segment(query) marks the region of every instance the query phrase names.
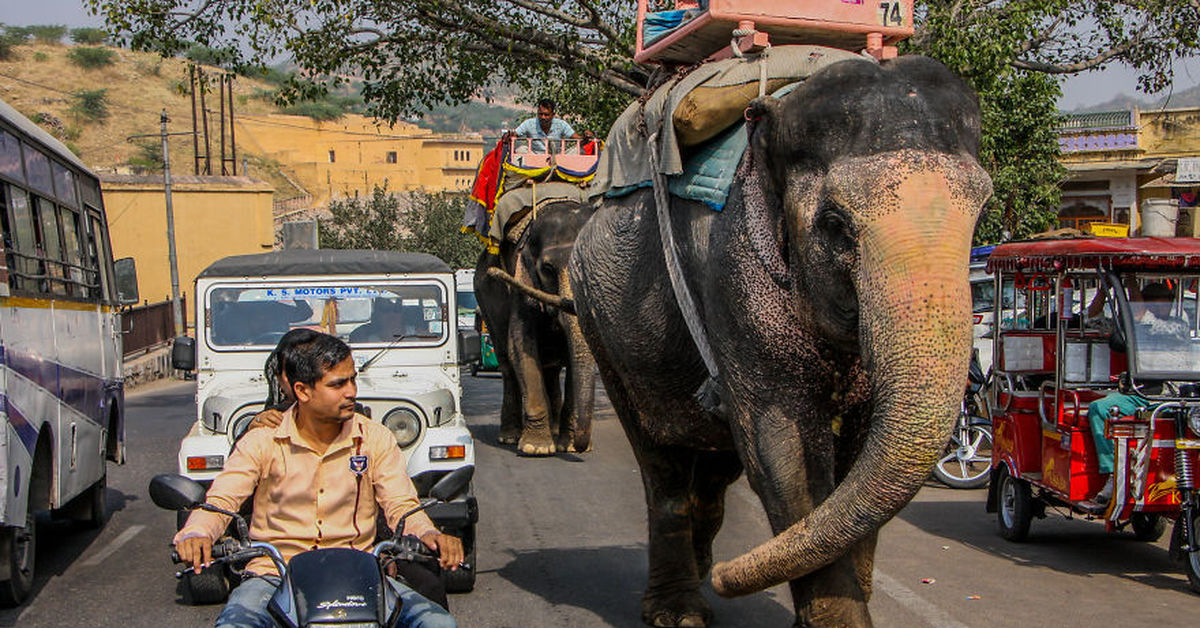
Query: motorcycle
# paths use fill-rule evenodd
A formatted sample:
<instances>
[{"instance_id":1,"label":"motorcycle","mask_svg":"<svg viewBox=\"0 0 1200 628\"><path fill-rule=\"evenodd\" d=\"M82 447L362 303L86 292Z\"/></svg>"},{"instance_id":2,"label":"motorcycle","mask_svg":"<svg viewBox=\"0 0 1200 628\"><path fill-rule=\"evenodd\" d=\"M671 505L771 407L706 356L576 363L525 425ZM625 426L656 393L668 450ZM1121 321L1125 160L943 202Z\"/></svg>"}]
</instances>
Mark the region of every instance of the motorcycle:
<instances>
[{"instance_id":1,"label":"motorcycle","mask_svg":"<svg viewBox=\"0 0 1200 628\"><path fill-rule=\"evenodd\" d=\"M977 354L973 354L970 364L968 383L961 405L961 409L942 457L936 462L933 472L937 480L952 488L967 489L981 488L989 482L992 452L992 424L985 392L986 378L979 363Z\"/></svg>"},{"instance_id":2,"label":"motorcycle","mask_svg":"<svg viewBox=\"0 0 1200 628\"><path fill-rule=\"evenodd\" d=\"M279 573L281 582L267 608L279 626L285 628L306 628L312 626L350 626L392 628L398 625L402 601L384 574L392 562L436 562L437 556L415 537L401 534L407 518L436 504L450 501L467 488L473 475L474 466L463 466L447 474L434 485L419 506L403 515L392 538L378 543L368 552L345 548L324 548L299 553L286 563L279 551L270 543L249 540L247 521L238 514L204 503L206 491L200 483L178 474L161 474L152 479L149 490L152 501L161 508L176 511L204 510L232 517L235 535L215 542L212 550L213 564L240 564L258 557L270 557ZM172 561L181 563L179 556L172 550ZM181 579L188 569L175 573Z\"/></svg>"}]
</instances>

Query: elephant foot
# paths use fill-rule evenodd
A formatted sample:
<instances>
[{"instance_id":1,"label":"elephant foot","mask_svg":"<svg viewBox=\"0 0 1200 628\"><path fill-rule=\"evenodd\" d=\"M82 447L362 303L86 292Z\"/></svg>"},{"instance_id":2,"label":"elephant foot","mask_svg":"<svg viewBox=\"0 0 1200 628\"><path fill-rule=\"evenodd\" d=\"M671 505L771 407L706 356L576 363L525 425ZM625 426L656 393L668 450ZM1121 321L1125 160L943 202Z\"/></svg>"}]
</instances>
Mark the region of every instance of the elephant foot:
<instances>
[{"instance_id":1,"label":"elephant foot","mask_svg":"<svg viewBox=\"0 0 1200 628\"><path fill-rule=\"evenodd\" d=\"M555 443L556 451L560 453L567 452L574 452L575 450L571 437L567 436L560 436L555 438Z\"/></svg>"},{"instance_id":2,"label":"elephant foot","mask_svg":"<svg viewBox=\"0 0 1200 628\"><path fill-rule=\"evenodd\" d=\"M556 453L556 446L553 440L547 436L532 434L527 432L521 435L518 445L518 449L520 454L528 456L549 456Z\"/></svg>"},{"instance_id":3,"label":"elephant foot","mask_svg":"<svg viewBox=\"0 0 1200 628\"><path fill-rule=\"evenodd\" d=\"M699 628L707 626L711 620L712 612L707 602L698 591L691 591L687 593L663 597L650 597L648 593L642 603L642 616L643 622L650 626L659 627L676 627Z\"/></svg>"},{"instance_id":4,"label":"elephant foot","mask_svg":"<svg viewBox=\"0 0 1200 628\"><path fill-rule=\"evenodd\" d=\"M497 440L498 443L504 445L513 445L518 443L521 433L519 429L510 430L506 429L501 429L498 435Z\"/></svg>"}]
</instances>

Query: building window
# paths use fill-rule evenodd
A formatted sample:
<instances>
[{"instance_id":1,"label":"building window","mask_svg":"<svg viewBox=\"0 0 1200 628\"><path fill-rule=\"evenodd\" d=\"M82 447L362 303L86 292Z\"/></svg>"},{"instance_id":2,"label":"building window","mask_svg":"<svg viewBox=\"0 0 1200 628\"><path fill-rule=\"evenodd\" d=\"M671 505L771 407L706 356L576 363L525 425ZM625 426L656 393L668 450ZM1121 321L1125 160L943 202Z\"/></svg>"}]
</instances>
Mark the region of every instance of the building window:
<instances>
[{"instance_id":1,"label":"building window","mask_svg":"<svg viewBox=\"0 0 1200 628\"><path fill-rule=\"evenodd\" d=\"M336 159L335 150L330 150L328 151L329 163L336 163Z\"/></svg>"},{"instance_id":2,"label":"building window","mask_svg":"<svg viewBox=\"0 0 1200 628\"><path fill-rule=\"evenodd\" d=\"M386 154L386 163L393 164L397 163L397 151L388 151Z\"/></svg>"}]
</instances>

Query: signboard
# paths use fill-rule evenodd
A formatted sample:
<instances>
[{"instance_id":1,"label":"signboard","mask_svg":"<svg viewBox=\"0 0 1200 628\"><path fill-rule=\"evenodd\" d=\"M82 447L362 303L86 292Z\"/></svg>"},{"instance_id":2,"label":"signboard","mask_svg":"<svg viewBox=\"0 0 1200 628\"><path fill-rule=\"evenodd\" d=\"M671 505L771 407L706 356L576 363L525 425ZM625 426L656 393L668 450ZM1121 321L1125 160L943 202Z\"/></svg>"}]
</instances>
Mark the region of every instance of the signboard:
<instances>
[{"instance_id":1,"label":"signboard","mask_svg":"<svg viewBox=\"0 0 1200 628\"><path fill-rule=\"evenodd\" d=\"M1200 183L1200 157L1191 157L1187 158L1181 158L1178 160L1177 169L1175 177L1175 183Z\"/></svg>"}]
</instances>

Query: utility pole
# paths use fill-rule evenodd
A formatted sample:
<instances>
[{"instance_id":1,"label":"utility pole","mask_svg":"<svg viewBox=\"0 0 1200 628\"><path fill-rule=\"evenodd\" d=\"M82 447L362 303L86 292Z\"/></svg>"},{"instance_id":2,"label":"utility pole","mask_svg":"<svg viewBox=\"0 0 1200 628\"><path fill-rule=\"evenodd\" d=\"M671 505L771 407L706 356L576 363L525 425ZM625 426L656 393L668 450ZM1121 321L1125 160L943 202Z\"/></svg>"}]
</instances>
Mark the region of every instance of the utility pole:
<instances>
[{"instance_id":1,"label":"utility pole","mask_svg":"<svg viewBox=\"0 0 1200 628\"><path fill-rule=\"evenodd\" d=\"M163 171L165 195L168 250L172 295L172 306L174 319L175 337L181 336L185 333L180 298L179 284L172 198L172 189L167 126L168 120L167 112L164 107L161 114L161 138L164 167Z\"/></svg>"}]
</instances>

